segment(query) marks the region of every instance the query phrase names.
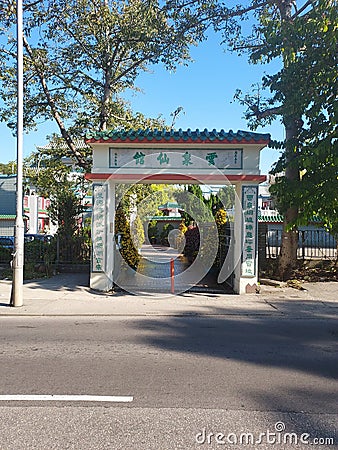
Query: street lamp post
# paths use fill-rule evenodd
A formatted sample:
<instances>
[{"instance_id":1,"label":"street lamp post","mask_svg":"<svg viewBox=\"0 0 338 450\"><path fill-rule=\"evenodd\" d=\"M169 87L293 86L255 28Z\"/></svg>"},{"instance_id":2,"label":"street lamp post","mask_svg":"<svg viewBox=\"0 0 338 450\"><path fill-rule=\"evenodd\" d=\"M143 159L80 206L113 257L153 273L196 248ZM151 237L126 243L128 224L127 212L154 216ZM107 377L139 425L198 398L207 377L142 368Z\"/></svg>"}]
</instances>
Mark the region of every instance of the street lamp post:
<instances>
[{"instance_id":1,"label":"street lamp post","mask_svg":"<svg viewBox=\"0 0 338 450\"><path fill-rule=\"evenodd\" d=\"M16 197L16 210L15 233L15 245L13 261L13 277L11 299L11 305L15 307L23 306L23 277L24 255L24 230L22 197L23 193L23 15L22 0L17 0L16 4L17 14L17 174Z\"/></svg>"}]
</instances>

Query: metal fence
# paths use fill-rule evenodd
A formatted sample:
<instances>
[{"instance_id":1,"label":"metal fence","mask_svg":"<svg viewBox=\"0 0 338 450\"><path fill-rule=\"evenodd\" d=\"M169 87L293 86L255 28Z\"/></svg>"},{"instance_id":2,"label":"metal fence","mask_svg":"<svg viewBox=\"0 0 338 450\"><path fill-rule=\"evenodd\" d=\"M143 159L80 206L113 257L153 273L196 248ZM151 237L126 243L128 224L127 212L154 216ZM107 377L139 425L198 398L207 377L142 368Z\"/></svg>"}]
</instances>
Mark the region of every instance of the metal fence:
<instances>
[{"instance_id":1,"label":"metal fence","mask_svg":"<svg viewBox=\"0 0 338 450\"><path fill-rule=\"evenodd\" d=\"M65 264L85 264L90 262L91 248L91 244L87 237L81 236L77 236L69 239L65 238L57 238L56 243L55 262Z\"/></svg>"},{"instance_id":2,"label":"metal fence","mask_svg":"<svg viewBox=\"0 0 338 450\"><path fill-rule=\"evenodd\" d=\"M39 263L48 265L51 264L88 264L90 260L91 244L89 239L84 236L74 236L70 238L64 238L57 236L49 242L38 240L25 243L25 252L24 250L25 263ZM0 264L9 264L13 257L12 255L14 249L8 246L6 247L0 245Z\"/></svg>"},{"instance_id":3,"label":"metal fence","mask_svg":"<svg viewBox=\"0 0 338 450\"><path fill-rule=\"evenodd\" d=\"M337 243L334 237L324 230L322 229L316 230L298 230L298 259L328 259L333 260L337 258ZM266 236L266 258L274 258L279 257L282 238L282 229L268 230Z\"/></svg>"},{"instance_id":4,"label":"metal fence","mask_svg":"<svg viewBox=\"0 0 338 450\"><path fill-rule=\"evenodd\" d=\"M91 245L90 241L87 237L81 236L77 236L69 239L57 237L49 243L41 241L30 242L25 244L25 261L48 264L86 264L90 263ZM299 259L325 259L333 260L337 259L337 243L334 237L321 228L317 230L301 230L297 233L299 237L298 256ZM279 257L282 238L282 229L269 230L263 231L264 237L260 244L262 251L260 258L264 257L264 252L267 258L275 258ZM230 236L225 234L220 238L219 261L221 266L228 252L230 244ZM13 249L4 247L0 245L0 264L9 264L12 259L12 255Z\"/></svg>"}]
</instances>

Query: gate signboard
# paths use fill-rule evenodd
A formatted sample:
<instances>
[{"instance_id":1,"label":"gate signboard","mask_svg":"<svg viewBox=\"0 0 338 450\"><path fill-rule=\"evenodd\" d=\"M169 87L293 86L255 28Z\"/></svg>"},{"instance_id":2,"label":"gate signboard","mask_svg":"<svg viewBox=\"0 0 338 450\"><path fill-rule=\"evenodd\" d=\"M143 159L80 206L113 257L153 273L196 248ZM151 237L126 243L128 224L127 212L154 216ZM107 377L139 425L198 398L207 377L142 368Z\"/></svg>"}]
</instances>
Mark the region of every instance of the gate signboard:
<instances>
[{"instance_id":1,"label":"gate signboard","mask_svg":"<svg viewBox=\"0 0 338 450\"><path fill-rule=\"evenodd\" d=\"M148 169L161 169L165 168L172 169L206 169L210 168L225 169L242 169L242 159L243 151L241 148L237 148L222 150L210 148L206 149L190 148L186 150L182 148L175 152L171 149L164 151L154 148L148 149L123 148L109 147L109 168L118 168L125 167L139 169L143 168Z\"/></svg>"}]
</instances>

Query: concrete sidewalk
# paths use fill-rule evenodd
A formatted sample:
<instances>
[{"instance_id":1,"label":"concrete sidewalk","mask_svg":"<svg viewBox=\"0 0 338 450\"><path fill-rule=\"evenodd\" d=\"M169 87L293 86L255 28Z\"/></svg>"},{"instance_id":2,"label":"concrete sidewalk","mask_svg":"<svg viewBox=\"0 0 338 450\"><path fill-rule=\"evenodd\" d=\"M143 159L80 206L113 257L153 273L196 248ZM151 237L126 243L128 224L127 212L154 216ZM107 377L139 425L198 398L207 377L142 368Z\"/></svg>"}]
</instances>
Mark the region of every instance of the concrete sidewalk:
<instances>
[{"instance_id":1,"label":"concrete sidewalk","mask_svg":"<svg viewBox=\"0 0 338 450\"><path fill-rule=\"evenodd\" d=\"M108 293L99 293L91 291L88 286L88 274L60 274L51 278L32 281L24 284L24 306L19 308L9 307L11 287L11 281L0 280L0 317L7 316L136 316L147 315L177 316L242 315L250 316L269 315L290 316L295 318L310 317L338 317L338 283L333 282L321 283L304 283L305 290L299 290L287 287L262 286L260 294L235 295L203 293L186 293L179 295L147 293L138 296L120 292Z\"/></svg>"}]
</instances>

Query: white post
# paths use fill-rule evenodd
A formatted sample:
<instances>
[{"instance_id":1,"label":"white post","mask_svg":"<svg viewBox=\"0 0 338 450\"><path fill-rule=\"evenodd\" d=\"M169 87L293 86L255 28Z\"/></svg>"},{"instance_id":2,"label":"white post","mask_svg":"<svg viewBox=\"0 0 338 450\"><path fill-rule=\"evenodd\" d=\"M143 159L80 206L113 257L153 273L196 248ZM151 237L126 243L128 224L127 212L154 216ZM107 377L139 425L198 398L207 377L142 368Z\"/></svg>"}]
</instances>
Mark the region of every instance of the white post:
<instances>
[{"instance_id":1,"label":"white post","mask_svg":"<svg viewBox=\"0 0 338 450\"><path fill-rule=\"evenodd\" d=\"M23 306L23 277L24 255L24 236L23 205L22 199L23 191L23 23L22 0L17 0L17 175L16 198L16 211L15 234L15 246L13 262L13 277L11 299L11 305L15 307L19 307Z\"/></svg>"},{"instance_id":2,"label":"white post","mask_svg":"<svg viewBox=\"0 0 338 450\"><path fill-rule=\"evenodd\" d=\"M90 281L90 287L95 290L105 292L112 290L113 284L114 252L114 229L115 207L115 185L112 183L107 183L102 185L96 184L93 185L93 203L92 226L92 259Z\"/></svg>"},{"instance_id":3,"label":"white post","mask_svg":"<svg viewBox=\"0 0 338 450\"><path fill-rule=\"evenodd\" d=\"M234 282L233 284L234 292L238 294L242 293L240 285L241 275L242 244L242 228L243 224L242 209L241 199L242 193L242 184L240 183L235 186L236 191L235 202L234 227L233 231L234 245Z\"/></svg>"},{"instance_id":4,"label":"white post","mask_svg":"<svg viewBox=\"0 0 338 450\"><path fill-rule=\"evenodd\" d=\"M114 182L109 182L109 193L107 206L108 208L108 216L107 239L107 273L109 289L110 291L113 287L115 262L114 258L115 254L115 212L116 204L115 206L116 198L115 200L116 192L116 186Z\"/></svg>"},{"instance_id":5,"label":"white post","mask_svg":"<svg viewBox=\"0 0 338 450\"><path fill-rule=\"evenodd\" d=\"M234 291L239 294L250 293L255 293L258 285L258 267L257 244L258 223L257 222L257 208L258 190L257 185L244 185L241 183L236 186L235 221L234 227L235 249L235 270Z\"/></svg>"},{"instance_id":6,"label":"white post","mask_svg":"<svg viewBox=\"0 0 338 450\"><path fill-rule=\"evenodd\" d=\"M33 234L37 234L39 230L38 222L39 210L39 197L35 192L34 190L30 190L28 199L29 213L29 229L28 233Z\"/></svg>"}]
</instances>

